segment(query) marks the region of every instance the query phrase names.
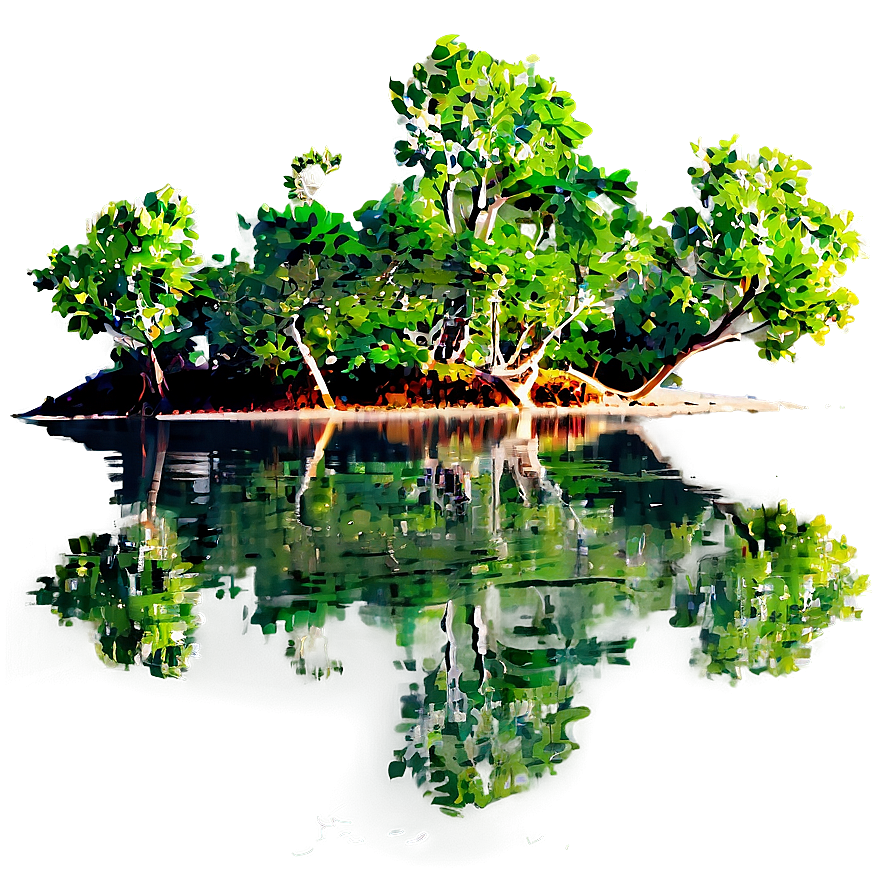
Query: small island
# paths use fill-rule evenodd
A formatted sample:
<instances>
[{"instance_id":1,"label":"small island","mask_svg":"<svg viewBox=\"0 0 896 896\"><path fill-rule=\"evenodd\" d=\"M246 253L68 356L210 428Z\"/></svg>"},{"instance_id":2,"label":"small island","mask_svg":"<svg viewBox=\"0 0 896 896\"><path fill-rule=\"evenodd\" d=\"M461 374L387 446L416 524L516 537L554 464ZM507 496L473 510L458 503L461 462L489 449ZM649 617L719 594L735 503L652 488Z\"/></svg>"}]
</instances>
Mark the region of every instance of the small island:
<instances>
[{"instance_id":1,"label":"small island","mask_svg":"<svg viewBox=\"0 0 896 896\"><path fill-rule=\"evenodd\" d=\"M48 266L31 271L37 289L51 291L53 307L84 340L104 333L112 338L112 367L57 398L49 398L25 416L155 415L375 408L583 407L688 412L736 407L755 410L778 405L682 394L659 387L680 382L674 372L688 357L731 341L750 339L765 359L794 358L794 344L806 334L821 344L832 325L846 326L857 297L836 281L861 251L851 212L834 212L807 194L807 163L770 147L744 154L731 138L711 147L692 143L696 162L687 170L696 194L695 205L673 209L657 225L636 207L636 185L627 169L609 173L579 150L592 129L574 117L575 102L551 79L535 73L536 56L515 64L475 51L452 35L442 38L406 81L390 81L391 100L406 133L395 145L395 159L412 173L383 197L365 202L350 221L314 200L315 194L342 163L342 155L312 149L294 159L285 180L289 202L282 211L263 204L253 219L238 215L239 227L252 237L252 251L197 257L192 207L170 186L147 193L142 203L111 202L90 226L84 244L51 251Z\"/></svg>"}]
</instances>

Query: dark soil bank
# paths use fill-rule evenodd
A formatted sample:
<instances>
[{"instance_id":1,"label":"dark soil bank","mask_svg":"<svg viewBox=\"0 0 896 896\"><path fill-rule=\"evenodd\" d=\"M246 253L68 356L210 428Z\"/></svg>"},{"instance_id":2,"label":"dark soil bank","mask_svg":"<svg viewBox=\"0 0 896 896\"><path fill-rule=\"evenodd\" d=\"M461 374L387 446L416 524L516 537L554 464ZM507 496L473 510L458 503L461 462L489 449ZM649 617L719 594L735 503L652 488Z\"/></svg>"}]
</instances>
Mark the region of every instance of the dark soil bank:
<instances>
[{"instance_id":1,"label":"dark soil bank","mask_svg":"<svg viewBox=\"0 0 896 896\"><path fill-rule=\"evenodd\" d=\"M301 373L287 383L274 381L268 373L259 369L197 368L189 367L166 374L161 396L151 388L147 375L139 370L121 368L105 371L56 398L49 397L39 406L21 415L54 417L151 415L155 414L287 410L323 407L320 394ZM383 371L359 371L355 378L326 371L325 375L337 408L366 407L495 407L511 404L510 398L497 388L473 375L454 379L442 378L435 372L406 371L399 369L383 377ZM583 403L582 390L575 385L556 381L533 388L533 398L537 404L571 406Z\"/></svg>"}]
</instances>

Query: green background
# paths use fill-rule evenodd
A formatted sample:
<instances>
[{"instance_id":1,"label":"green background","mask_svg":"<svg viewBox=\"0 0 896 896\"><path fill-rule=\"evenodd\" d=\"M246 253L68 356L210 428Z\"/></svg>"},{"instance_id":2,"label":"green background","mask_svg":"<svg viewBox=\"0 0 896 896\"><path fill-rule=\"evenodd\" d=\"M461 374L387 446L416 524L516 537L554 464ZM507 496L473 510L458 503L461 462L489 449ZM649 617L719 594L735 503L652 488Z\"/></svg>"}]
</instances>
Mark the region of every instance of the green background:
<instances>
[{"instance_id":1,"label":"green background","mask_svg":"<svg viewBox=\"0 0 896 896\"><path fill-rule=\"evenodd\" d=\"M12 10L3 68L8 182L0 278L5 299L2 406L5 414L30 407L104 365L109 346L73 339L25 274L53 243L81 239L86 217L112 197L134 199L170 180L199 208L203 253L231 244L237 231L232 214L280 193L283 161L312 144L343 149L346 160L320 197L336 210L352 212L357 196L380 195L399 174L390 152L398 131L385 87L450 30L506 59L539 54L542 68L575 94L580 116L596 128L585 147L606 168L632 167L647 211L656 214L690 200L688 141L740 133L746 147L770 141L813 163L812 190L834 208L852 207L870 258L849 272L847 283L860 297L856 323L792 365L766 365L750 349L724 348L693 360L682 370L687 385L854 409L802 418L739 416L655 422L654 437L685 473L751 501L781 497L847 533L874 585L861 624L840 626L822 639L807 670L783 680L757 679L733 690L668 672L680 630L652 628L640 634L646 662L604 674L576 734L598 757L587 779L559 774L520 810L508 799L459 829L448 817L439 826L414 786L396 803L380 761L392 734L356 758L376 719L394 712L396 693L355 692L349 710L315 687L301 688L278 650L236 667L227 648L204 655L207 672L163 690L153 677L111 673L45 610L26 606L26 596L75 530L105 532L117 514L102 458L4 417L2 442L14 461L5 478L3 642L6 798L18 821L1 875L20 891L130 883L130 892L158 892L160 887L242 892L356 884L379 872L396 884L480 886L457 870L458 854L495 887L553 888L569 882L645 892L717 888L745 894L773 879L781 889L876 892L888 874L894 789L890 717L891 633L888 429L874 412L888 396L874 387L889 370L889 246L893 185L886 166L893 128L889 77L891 12L864 0L851 4L778 2L716 8L667 4L520 4L487 10L480 2L424 9L396 2L354 10L272 3L266 5L31 3ZM334 752L308 767L295 759L320 723L343 733ZM341 656L372 677L370 629L364 628ZM366 839L355 845L334 826L320 844L318 818L336 814ZM239 631L239 614L219 621L203 606L210 627ZM343 779L320 774L328 765L352 769Z\"/></svg>"}]
</instances>

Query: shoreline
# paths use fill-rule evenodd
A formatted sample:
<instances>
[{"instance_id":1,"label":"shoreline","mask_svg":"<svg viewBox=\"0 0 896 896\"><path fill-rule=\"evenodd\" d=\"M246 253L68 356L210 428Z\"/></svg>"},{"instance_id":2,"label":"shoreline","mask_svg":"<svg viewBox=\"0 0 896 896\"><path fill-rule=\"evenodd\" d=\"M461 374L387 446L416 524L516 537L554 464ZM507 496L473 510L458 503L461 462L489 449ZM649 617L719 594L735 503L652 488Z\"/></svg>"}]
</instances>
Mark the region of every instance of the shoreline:
<instances>
[{"instance_id":1,"label":"shoreline","mask_svg":"<svg viewBox=\"0 0 896 896\"><path fill-rule=\"evenodd\" d=\"M607 395L602 402L591 402L582 406L543 406L525 409L510 405L495 407L392 407L354 406L345 410L318 408L295 410L205 412L189 412L161 414L146 419L169 421L203 419L213 421L242 420L271 420L288 418L366 420L387 416L399 419L428 416L463 417L506 414L516 416L525 412L535 416L578 415L618 417L665 417L739 411L753 413L787 410L805 410L805 406L783 401L773 401L743 396L729 396L670 388L657 387L644 402L632 402L614 395ZM136 416L95 414L66 416L52 415L13 415L27 421L64 420L103 420L132 419Z\"/></svg>"}]
</instances>

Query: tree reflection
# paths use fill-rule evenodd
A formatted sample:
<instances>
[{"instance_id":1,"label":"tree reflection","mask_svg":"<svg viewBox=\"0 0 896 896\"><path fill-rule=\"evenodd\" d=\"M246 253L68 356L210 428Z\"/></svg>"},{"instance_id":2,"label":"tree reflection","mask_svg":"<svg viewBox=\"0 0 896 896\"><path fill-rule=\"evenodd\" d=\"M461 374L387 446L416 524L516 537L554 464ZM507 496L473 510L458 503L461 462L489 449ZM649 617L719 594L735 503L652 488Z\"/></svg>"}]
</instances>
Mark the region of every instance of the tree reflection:
<instances>
[{"instance_id":1,"label":"tree reflection","mask_svg":"<svg viewBox=\"0 0 896 896\"><path fill-rule=\"evenodd\" d=\"M329 420L298 422L293 428L215 423L215 438L189 424L127 424L69 430L93 448L116 448L121 456L119 533L73 539L70 554L35 594L65 622L78 618L97 624L97 650L106 663L144 666L160 677L176 677L185 671L200 618L194 609L200 589L233 598L249 576L255 603L245 620L266 634L287 633L286 657L297 674L319 679L343 673L342 661L330 653L334 626L354 611L366 624L388 628L406 655L401 667L416 676L401 704L403 742L388 769L393 778L410 774L440 808L452 814L514 794L557 768L576 748L571 724L589 713L575 703L578 676L604 662L627 664L635 640L624 635L629 619L664 612L673 626L695 629L692 663L709 676L794 672L808 657L812 642L836 619L859 615L854 602L867 583L847 566L855 551L842 539L833 539L823 517L804 523L783 504L771 509L724 504L716 495L685 485L637 434L586 418L546 419L524 415L475 421L388 422L365 428Z\"/></svg>"},{"instance_id":2,"label":"tree reflection","mask_svg":"<svg viewBox=\"0 0 896 896\"><path fill-rule=\"evenodd\" d=\"M66 564L57 567L55 576L40 579L42 586L36 594L38 604L51 606L63 624L81 618L97 625L97 653L105 662L128 667L139 662L157 677L178 677L187 667L198 622L195 607L200 581L185 553L190 556L187 546L199 537L179 533L176 518L167 513L156 513L154 517L125 525L116 539L108 534L72 538Z\"/></svg>"},{"instance_id":3,"label":"tree reflection","mask_svg":"<svg viewBox=\"0 0 896 896\"><path fill-rule=\"evenodd\" d=\"M727 541L728 554L714 558L701 573L697 588L706 601L700 630L700 644L693 661L709 673L739 678L742 670L779 675L796 671L810 656L810 644L833 620L861 616L854 599L867 588L867 576L856 576L846 564L856 552L844 539L830 539L830 528L822 516L800 524L794 512L782 503L774 508L747 509L739 506L732 509Z\"/></svg>"}]
</instances>

